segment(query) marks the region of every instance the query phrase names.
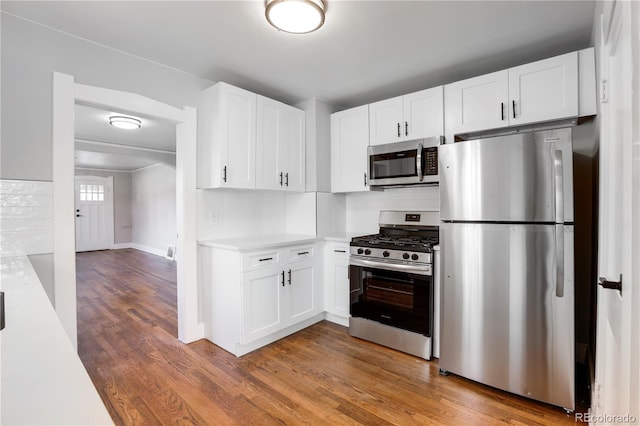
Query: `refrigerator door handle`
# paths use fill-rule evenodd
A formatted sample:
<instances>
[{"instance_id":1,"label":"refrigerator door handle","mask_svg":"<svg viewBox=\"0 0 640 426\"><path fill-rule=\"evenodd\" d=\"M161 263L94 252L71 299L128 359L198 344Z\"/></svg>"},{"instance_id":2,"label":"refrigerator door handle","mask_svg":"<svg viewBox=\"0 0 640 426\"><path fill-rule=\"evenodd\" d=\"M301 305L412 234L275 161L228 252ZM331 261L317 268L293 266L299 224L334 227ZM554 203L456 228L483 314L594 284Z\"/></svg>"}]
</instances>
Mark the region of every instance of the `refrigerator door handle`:
<instances>
[{"instance_id":1,"label":"refrigerator door handle","mask_svg":"<svg viewBox=\"0 0 640 426\"><path fill-rule=\"evenodd\" d=\"M563 154L562 150L555 150L554 167L555 198L555 223L564 223L564 177Z\"/></svg>"},{"instance_id":2,"label":"refrigerator door handle","mask_svg":"<svg viewBox=\"0 0 640 426\"><path fill-rule=\"evenodd\" d=\"M560 298L564 297L565 274L564 273L565 253L564 250L564 225L556 225L555 228L556 256L556 297Z\"/></svg>"}]
</instances>

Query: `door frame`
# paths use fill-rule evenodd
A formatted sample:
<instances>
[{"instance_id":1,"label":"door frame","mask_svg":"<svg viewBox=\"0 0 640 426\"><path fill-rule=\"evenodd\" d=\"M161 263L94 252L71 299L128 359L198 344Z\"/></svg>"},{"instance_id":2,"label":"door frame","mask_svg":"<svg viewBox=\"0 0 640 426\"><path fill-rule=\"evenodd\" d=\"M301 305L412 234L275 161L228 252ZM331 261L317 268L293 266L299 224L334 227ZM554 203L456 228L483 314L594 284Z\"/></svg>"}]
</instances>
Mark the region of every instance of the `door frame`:
<instances>
[{"instance_id":1,"label":"door frame","mask_svg":"<svg viewBox=\"0 0 640 426\"><path fill-rule=\"evenodd\" d=\"M177 291L178 339L187 343L204 338L204 324L199 321L198 306L196 216L197 212L196 165L197 109L187 106L180 109L134 93L127 92L75 83L73 75L53 72L53 109L52 114L53 172L54 276L55 308L59 318L73 345L77 347L75 238L69 238L69 232L75 232L74 202L75 195L74 184L74 137L75 103L136 115L153 117L176 125L176 213L178 237L177 244L180 255L177 261Z\"/></svg>"},{"instance_id":2,"label":"door frame","mask_svg":"<svg viewBox=\"0 0 640 426\"><path fill-rule=\"evenodd\" d=\"M78 175L76 175L74 170L74 208L77 209L78 194L76 193L78 188L76 184L76 180L81 180L105 182L105 186L109 190L105 191L105 195L107 222L106 220L107 234L109 235L108 248L113 250L114 246L115 233L114 214L114 205L113 176ZM76 237L76 242L75 247L77 252L77 234ZM77 230L77 227L73 228Z\"/></svg>"}]
</instances>

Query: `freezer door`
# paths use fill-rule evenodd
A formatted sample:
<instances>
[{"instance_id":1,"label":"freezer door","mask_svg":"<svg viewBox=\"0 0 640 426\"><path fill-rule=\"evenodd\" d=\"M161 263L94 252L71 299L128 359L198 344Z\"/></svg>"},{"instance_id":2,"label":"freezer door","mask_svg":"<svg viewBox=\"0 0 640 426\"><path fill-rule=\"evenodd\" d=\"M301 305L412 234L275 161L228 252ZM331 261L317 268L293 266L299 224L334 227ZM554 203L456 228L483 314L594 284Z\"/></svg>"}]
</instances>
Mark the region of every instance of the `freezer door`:
<instances>
[{"instance_id":1,"label":"freezer door","mask_svg":"<svg viewBox=\"0 0 640 426\"><path fill-rule=\"evenodd\" d=\"M571 135L571 128L474 140L440 146L439 153L440 169L440 200L442 220L463 221L573 223L573 165Z\"/></svg>"},{"instance_id":2,"label":"freezer door","mask_svg":"<svg viewBox=\"0 0 640 426\"><path fill-rule=\"evenodd\" d=\"M574 410L574 337L573 226L493 224L446 223L441 226L440 236L442 271L440 350L440 368L488 385L568 409Z\"/></svg>"}]
</instances>

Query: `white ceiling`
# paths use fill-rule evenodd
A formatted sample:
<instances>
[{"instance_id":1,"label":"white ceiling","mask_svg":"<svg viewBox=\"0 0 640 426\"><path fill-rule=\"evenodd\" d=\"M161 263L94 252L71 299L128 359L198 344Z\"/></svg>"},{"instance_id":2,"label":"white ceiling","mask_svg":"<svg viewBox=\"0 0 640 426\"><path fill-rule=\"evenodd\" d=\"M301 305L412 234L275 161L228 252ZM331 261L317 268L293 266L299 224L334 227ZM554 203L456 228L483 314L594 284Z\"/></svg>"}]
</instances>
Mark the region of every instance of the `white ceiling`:
<instances>
[{"instance_id":1,"label":"white ceiling","mask_svg":"<svg viewBox=\"0 0 640 426\"><path fill-rule=\"evenodd\" d=\"M176 130L174 125L146 117L136 117L142 122L140 129L130 130L120 129L109 124L109 117L115 115L132 116L115 111L107 111L86 105L75 105L75 135L76 139L115 143L137 147L158 149L175 152L175 142Z\"/></svg>"},{"instance_id":2,"label":"white ceiling","mask_svg":"<svg viewBox=\"0 0 640 426\"><path fill-rule=\"evenodd\" d=\"M3 11L78 37L174 68L211 82L224 81L290 103L295 103L315 97L341 107L355 106L544 58L589 46L595 10L595 1L542 1L538 0L482 1L367 1L325 0L327 12L325 26L312 34L296 35L279 32L269 25L264 17L264 1L3 1L0 6ZM76 132L78 138L164 149L175 150L175 141L144 131L122 138L104 124L104 112L80 108ZM150 124L149 132L167 130Z\"/></svg>"}]
</instances>

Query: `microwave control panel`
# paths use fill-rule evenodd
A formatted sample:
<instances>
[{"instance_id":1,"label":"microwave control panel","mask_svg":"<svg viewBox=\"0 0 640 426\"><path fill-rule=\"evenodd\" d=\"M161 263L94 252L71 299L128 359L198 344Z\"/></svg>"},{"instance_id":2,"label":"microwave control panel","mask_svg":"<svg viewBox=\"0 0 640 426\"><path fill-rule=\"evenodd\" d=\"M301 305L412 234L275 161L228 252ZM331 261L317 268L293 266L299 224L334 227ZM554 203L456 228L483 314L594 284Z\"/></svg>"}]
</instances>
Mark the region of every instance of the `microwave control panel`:
<instances>
[{"instance_id":1,"label":"microwave control panel","mask_svg":"<svg viewBox=\"0 0 640 426\"><path fill-rule=\"evenodd\" d=\"M438 147L429 147L424 149L423 153L425 160L424 175L438 175Z\"/></svg>"}]
</instances>

